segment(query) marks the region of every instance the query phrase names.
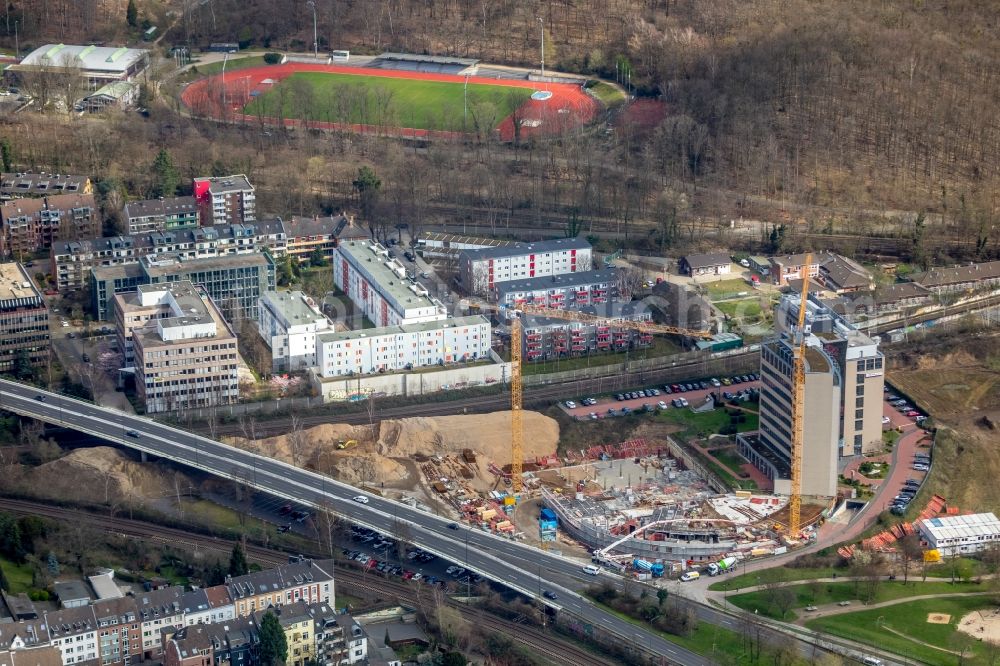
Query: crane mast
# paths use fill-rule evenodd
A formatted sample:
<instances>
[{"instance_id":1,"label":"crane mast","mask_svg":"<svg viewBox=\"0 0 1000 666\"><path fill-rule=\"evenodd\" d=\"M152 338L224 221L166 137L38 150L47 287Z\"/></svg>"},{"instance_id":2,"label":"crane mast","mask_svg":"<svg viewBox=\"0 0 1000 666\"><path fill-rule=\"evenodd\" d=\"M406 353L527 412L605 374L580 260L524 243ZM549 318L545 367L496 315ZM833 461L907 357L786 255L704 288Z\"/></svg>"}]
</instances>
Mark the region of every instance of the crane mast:
<instances>
[{"instance_id":1,"label":"crane mast","mask_svg":"<svg viewBox=\"0 0 1000 666\"><path fill-rule=\"evenodd\" d=\"M801 526L801 487L804 439L805 401L805 357L806 344L805 323L807 307L808 289L810 279L809 272L812 256L807 252L803 267L803 276L797 324L793 339L793 350L794 356L793 373L792 438L791 491L789 502L789 536L796 539Z\"/></svg>"},{"instance_id":2,"label":"crane mast","mask_svg":"<svg viewBox=\"0 0 1000 666\"><path fill-rule=\"evenodd\" d=\"M511 331L511 423L512 429L511 452L511 473L512 489L515 496L520 493L522 485L523 451L523 431L521 358L522 354L521 346L522 330L522 325L520 317L516 316L512 318Z\"/></svg>"}]
</instances>

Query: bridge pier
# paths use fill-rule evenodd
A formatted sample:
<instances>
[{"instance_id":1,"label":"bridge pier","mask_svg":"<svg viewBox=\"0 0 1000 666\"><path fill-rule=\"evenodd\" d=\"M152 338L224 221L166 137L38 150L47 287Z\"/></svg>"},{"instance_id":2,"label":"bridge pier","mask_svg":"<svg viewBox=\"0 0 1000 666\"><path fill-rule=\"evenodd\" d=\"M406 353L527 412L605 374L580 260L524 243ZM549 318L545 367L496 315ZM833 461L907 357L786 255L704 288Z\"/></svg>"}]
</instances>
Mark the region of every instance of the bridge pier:
<instances>
[{"instance_id":1,"label":"bridge pier","mask_svg":"<svg viewBox=\"0 0 1000 666\"><path fill-rule=\"evenodd\" d=\"M148 462L148 455L146 451L140 451L140 460L143 464L144 463Z\"/></svg>"}]
</instances>

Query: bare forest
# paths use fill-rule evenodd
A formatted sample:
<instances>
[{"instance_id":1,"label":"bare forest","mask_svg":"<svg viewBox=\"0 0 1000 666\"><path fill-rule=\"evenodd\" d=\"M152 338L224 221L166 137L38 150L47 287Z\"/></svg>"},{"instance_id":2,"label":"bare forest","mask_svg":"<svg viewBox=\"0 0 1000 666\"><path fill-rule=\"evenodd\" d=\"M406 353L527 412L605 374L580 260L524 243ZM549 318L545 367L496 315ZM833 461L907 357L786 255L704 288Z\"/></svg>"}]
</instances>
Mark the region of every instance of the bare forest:
<instances>
[{"instance_id":1,"label":"bare forest","mask_svg":"<svg viewBox=\"0 0 1000 666\"><path fill-rule=\"evenodd\" d=\"M787 223L818 233L867 233L915 238L925 222L939 224L968 243L970 255L996 254L1000 180L1000 122L992 111L1000 104L1000 28L989 2L819 2L808 0L692 0L517 2L510 0L316 0L319 49L343 48L372 53L385 50L452 54L511 64L536 65L539 51L539 17L544 18L546 61L555 68L625 81L637 96L658 100L662 110L650 123L631 122L628 111L606 118L615 131L582 133L542 147L494 145L486 138L469 145L409 146L357 137L262 136L261 129L197 126L173 114L168 87L162 91L160 113L143 123L122 119L67 136L5 128L15 138L17 159L24 167L87 170L122 184L128 196L158 147L167 146L186 177L221 167L244 170L262 184L265 209L281 215L352 205L352 181L360 164L373 164L382 182L378 209L388 224L462 219L459 210L500 234L510 221L526 226L528 212L583 233L629 234L630 242L662 247L699 238L698 225L715 225L740 216ZM181 0L167 3L138 2L142 14L173 25L162 45L235 41L250 49L311 50L313 14L307 4L290 0ZM60 24L24 18L22 43L89 37L86 20ZM68 13L89 14L96 29L115 35L114 2L79 0ZM60 0L23 0L16 10L25 16L60 15ZM232 132L244 139L212 141Z\"/></svg>"}]
</instances>

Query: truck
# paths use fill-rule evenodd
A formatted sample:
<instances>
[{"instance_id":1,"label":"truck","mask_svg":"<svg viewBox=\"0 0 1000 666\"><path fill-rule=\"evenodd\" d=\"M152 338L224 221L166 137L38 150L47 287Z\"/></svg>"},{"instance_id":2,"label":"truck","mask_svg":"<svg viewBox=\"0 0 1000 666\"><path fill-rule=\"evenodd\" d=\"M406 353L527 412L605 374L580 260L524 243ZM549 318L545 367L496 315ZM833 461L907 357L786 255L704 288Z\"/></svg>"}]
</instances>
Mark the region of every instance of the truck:
<instances>
[{"instance_id":1,"label":"truck","mask_svg":"<svg viewBox=\"0 0 1000 666\"><path fill-rule=\"evenodd\" d=\"M663 577L664 573L664 564L660 563L653 563L651 569L651 573L654 578L659 578Z\"/></svg>"},{"instance_id":2,"label":"truck","mask_svg":"<svg viewBox=\"0 0 1000 666\"><path fill-rule=\"evenodd\" d=\"M648 573L652 572L653 564L641 559L637 558L633 560L633 566L636 570L636 571Z\"/></svg>"},{"instance_id":3,"label":"truck","mask_svg":"<svg viewBox=\"0 0 1000 666\"><path fill-rule=\"evenodd\" d=\"M717 562L710 563L706 570L709 576L715 576L724 573L730 572L737 562L737 557L728 556L721 559Z\"/></svg>"}]
</instances>

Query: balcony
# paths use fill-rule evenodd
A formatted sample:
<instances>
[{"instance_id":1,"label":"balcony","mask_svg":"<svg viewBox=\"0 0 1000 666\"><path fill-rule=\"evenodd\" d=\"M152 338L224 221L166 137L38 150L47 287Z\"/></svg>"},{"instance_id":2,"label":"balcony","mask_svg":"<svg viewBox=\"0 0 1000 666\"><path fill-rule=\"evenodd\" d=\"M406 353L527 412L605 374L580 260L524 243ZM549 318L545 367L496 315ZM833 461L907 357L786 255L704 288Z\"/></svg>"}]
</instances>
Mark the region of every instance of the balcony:
<instances>
[{"instance_id":1,"label":"balcony","mask_svg":"<svg viewBox=\"0 0 1000 666\"><path fill-rule=\"evenodd\" d=\"M586 345L584 344L576 344L572 345L572 351L577 352L587 351L586 350Z\"/></svg>"}]
</instances>

